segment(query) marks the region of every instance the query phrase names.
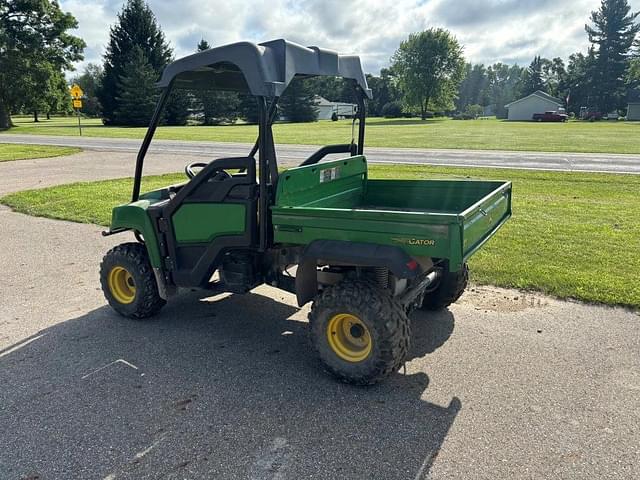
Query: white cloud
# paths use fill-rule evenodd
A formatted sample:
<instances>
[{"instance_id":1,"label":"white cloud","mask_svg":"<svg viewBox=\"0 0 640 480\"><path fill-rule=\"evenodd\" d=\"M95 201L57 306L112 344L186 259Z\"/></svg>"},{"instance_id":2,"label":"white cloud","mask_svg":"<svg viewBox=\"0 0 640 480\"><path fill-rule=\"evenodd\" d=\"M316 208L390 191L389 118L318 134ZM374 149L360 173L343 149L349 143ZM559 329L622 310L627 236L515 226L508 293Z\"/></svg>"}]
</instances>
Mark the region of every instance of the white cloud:
<instances>
[{"instance_id":1,"label":"white cloud","mask_svg":"<svg viewBox=\"0 0 640 480\"><path fill-rule=\"evenodd\" d=\"M192 0L148 0L177 57L192 53L200 39L204 38L213 46L241 40L260 41L284 38L306 45L315 45L345 53L356 53L361 56L366 70L375 73L388 64L391 56L401 41L410 33L431 27L448 28L464 46L466 58L472 62L493 63L497 61L526 64L536 55L565 58L573 52L586 50L587 40L583 25L588 22L590 11L598 8L599 0L326 0L270 0L266 1ZM61 0L61 7L75 15L79 22L77 34L86 40L85 62L101 62L101 56L108 41L109 29L122 5L122 0ZM640 11L640 0L630 0L631 7Z\"/></svg>"}]
</instances>

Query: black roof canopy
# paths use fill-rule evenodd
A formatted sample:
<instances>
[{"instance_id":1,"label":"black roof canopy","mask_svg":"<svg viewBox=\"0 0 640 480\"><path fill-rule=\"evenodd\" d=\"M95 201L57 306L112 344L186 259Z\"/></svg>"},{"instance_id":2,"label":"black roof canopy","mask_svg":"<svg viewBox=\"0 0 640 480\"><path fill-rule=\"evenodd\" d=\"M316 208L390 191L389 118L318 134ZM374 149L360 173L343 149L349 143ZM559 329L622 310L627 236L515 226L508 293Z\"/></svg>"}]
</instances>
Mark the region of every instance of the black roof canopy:
<instances>
[{"instance_id":1,"label":"black roof canopy","mask_svg":"<svg viewBox=\"0 0 640 480\"><path fill-rule=\"evenodd\" d=\"M314 47L306 47L281 39L257 44L246 42L239 42L210 49L176 60L166 67L158 84L162 89L167 87L172 83L177 88L200 89L215 89L248 92L256 96L280 97L294 76L337 76L354 80L369 98L372 97L358 56L340 55L333 51Z\"/></svg>"}]
</instances>

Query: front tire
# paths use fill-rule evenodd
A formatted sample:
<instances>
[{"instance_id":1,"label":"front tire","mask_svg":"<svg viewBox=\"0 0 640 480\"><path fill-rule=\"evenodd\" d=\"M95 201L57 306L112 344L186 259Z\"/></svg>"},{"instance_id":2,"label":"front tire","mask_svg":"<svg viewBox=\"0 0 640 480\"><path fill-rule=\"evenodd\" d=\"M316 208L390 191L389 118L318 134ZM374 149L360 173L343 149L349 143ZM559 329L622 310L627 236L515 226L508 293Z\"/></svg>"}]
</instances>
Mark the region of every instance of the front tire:
<instances>
[{"instance_id":1,"label":"front tire","mask_svg":"<svg viewBox=\"0 0 640 480\"><path fill-rule=\"evenodd\" d=\"M468 284L469 274L468 264L464 263L461 271L455 272L450 272L445 268L439 281L435 289L425 293L421 307L424 310L440 310L446 308L457 301L463 294Z\"/></svg>"},{"instance_id":2,"label":"front tire","mask_svg":"<svg viewBox=\"0 0 640 480\"><path fill-rule=\"evenodd\" d=\"M309 317L311 342L326 370L342 381L357 385L369 385L377 383L400 368L408 354L410 339L410 330L409 321L402 305L395 301L388 292L379 288L374 284L364 281L345 280L324 290L313 303Z\"/></svg>"},{"instance_id":3,"label":"front tire","mask_svg":"<svg viewBox=\"0 0 640 480\"><path fill-rule=\"evenodd\" d=\"M110 306L122 316L139 320L150 317L157 313L166 303L159 295L157 284L148 256L146 248L142 243L126 243L117 246L110 250L104 257L100 267L100 276L102 289L105 297Z\"/></svg>"}]
</instances>

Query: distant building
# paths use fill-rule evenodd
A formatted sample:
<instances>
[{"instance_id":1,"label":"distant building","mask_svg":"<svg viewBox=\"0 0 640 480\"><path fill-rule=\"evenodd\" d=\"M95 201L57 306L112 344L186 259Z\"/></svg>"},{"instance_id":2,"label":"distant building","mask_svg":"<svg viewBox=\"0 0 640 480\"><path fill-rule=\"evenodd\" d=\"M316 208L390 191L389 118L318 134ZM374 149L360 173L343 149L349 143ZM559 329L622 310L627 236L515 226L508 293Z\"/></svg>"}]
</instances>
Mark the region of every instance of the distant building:
<instances>
[{"instance_id":1,"label":"distant building","mask_svg":"<svg viewBox=\"0 0 640 480\"><path fill-rule=\"evenodd\" d=\"M334 112L340 118L351 118L355 116L357 105L348 103L332 102L316 94L315 101L319 120L330 120Z\"/></svg>"},{"instance_id":2,"label":"distant building","mask_svg":"<svg viewBox=\"0 0 640 480\"><path fill-rule=\"evenodd\" d=\"M513 121L531 121L534 113L543 113L547 111L555 111L564 110L563 103L560 99L553 97L542 91L539 90L527 96L505 105L508 110L508 120Z\"/></svg>"},{"instance_id":3,"label":"distant building","mask_svg":"<svg viewBox=\"0 0 640 480\"><path fill-rule=\"evenodd\" d=\"M628 103L626 119L636 121L640 121L640 90L630 90L628 94Z\"/></svg>"}]
</instances>

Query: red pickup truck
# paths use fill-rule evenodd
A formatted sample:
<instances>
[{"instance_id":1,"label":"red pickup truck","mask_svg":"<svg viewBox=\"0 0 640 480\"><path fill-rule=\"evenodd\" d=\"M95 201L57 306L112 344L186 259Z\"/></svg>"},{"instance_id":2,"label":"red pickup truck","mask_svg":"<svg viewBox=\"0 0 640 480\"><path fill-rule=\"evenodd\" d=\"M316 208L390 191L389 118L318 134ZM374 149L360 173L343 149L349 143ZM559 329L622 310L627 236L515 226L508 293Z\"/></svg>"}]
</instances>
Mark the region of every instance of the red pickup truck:
<instances>
[{"instance_id":1,"label":"red pickup truck","mask_svg":"<svg viewBox=\"0 0 640 480\"><path fill-rule=\"evenodd\" d=\"M535 113L532 118L533 121L542 122L567 122L569 118L567 114L554 111L548 111L543 113Z\"/></svg>"}]
</instances>

